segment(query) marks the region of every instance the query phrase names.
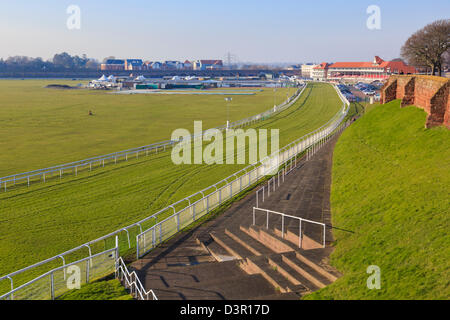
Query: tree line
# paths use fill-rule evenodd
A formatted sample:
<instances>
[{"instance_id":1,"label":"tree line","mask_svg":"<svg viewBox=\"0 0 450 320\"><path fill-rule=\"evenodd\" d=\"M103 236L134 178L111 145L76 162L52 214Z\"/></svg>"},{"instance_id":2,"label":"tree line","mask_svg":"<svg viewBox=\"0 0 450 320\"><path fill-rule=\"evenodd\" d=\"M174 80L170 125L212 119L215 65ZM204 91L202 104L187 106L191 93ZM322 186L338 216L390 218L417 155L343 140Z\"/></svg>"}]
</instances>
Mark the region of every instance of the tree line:
<instances>
[{"instance_id":1,"label":"tree line","mask_svg":"<svg viewBox=\"0 0 450 320\"><path fill-rule=\"evenodd\" d=\"M95 59L89 58L85 55L79 56L75 55L73 56L65 52L61 53L55 54L52 59L44 60L39 57L35 58L26 56L13 56L6 59L0 59L0 71L17 71L21 72L32 71L56 71L65 70L69 71L76 70L84 70L88 69L95 70L99 69L100 63Z\"/></svg>"}]
</instances>

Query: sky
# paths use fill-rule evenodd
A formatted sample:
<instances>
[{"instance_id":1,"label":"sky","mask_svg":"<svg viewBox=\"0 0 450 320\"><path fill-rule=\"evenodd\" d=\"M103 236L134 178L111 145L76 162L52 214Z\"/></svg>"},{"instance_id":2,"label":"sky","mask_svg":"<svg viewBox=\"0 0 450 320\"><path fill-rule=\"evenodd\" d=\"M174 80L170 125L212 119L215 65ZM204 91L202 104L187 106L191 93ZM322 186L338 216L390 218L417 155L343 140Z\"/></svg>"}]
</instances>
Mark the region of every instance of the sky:
<instances>
[{"instance_id":1,"label":"sky","mask_svg":"<svg viewBox=\"0 0 450 320\"><path fill-rule=\"evenodd\" d=\"M225 1L207 0L130 0L126 1L108 0L16 0L12 1L0 0L0 58L18 55L23 55L48 59L56 53L67 52L73 55L85 55L101 60L109 56L120 58L138 58L150 60L223 59L229 51L237 61L263 63L284 62L288 63L351 61L371 61L376 54L386 60L399 57L401 47L410 35L427 24L439 19L450 18L450 0L392 0L388 1L362 0L229 0ZM380 8L380 29L369 29L366 23L370 16L366 11L371 4ZM66 12L69 5L77 5L80 9L80 29L67 28L67 20L72 16Z\"/></svg>"}]
</instances>

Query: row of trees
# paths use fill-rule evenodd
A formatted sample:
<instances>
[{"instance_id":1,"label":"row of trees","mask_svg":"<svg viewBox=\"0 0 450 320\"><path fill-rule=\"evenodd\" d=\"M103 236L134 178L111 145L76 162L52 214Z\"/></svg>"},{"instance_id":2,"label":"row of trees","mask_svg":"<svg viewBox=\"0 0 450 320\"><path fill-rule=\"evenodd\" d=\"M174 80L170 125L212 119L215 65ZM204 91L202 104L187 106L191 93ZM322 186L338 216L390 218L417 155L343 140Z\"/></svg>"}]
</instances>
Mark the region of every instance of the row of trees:
<instances>
[{"instance_id":1,"label":"row of trees","mask_svg":"<svg viewBox=\"0 0 450 320\"><path fill-rule=\"evenodd\" d=\"M45 61L41 58L35 58L24 56L16 56L10 57L4 60L0 58L0 71L18 71L22 72L29 71L41 71L64 70L98 69L99 63L97 60L89 58L85 55L79 56L76 55L72 56L65 52L54 55L53 59Z\"/></svg>"},{"instance_id":2,"label":"row of trees","mask_svg":"<svg viewBox=\"0 0 450 320\"><path fill-rule=\"evenodd\" d=\"M419 68L429 68L434 76L438 72L440 77L444 68L450 66L450 19L445 19L443 20L438 20L428 25L414 33L405 43L401 49L401 55L409 64Z\"/></svg>"}]
</instances>

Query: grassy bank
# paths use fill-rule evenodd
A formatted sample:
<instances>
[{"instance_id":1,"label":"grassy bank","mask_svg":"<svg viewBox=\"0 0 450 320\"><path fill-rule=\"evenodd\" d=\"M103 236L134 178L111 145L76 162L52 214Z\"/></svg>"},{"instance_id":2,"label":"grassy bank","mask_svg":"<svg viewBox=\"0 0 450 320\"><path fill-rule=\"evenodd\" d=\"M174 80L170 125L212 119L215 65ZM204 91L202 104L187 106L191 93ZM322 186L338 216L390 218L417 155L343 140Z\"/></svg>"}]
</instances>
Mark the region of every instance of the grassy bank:
<instances>
[{"instance_id":1,"label":"grassy bank","mask_svg":"<svg viewBox=\"0 0 450 320\"><path fill-rule=\"evenodd\" d=\"M450 293L450 154L450 131L442 127L424 129L426 115L424 111L415 107L400 108L400 101L394 101L387 104L375 107L345 131L339 140L334 151L331 201L333 225L354 233L334 230L336 251L331 255L331 263L345 275L329 287L307 297L311 299L450 299ZM378 265L381 270L381 290L369 290L365 284L370 275L365 272L369 265Z\"/></svg>"}]
</instances>

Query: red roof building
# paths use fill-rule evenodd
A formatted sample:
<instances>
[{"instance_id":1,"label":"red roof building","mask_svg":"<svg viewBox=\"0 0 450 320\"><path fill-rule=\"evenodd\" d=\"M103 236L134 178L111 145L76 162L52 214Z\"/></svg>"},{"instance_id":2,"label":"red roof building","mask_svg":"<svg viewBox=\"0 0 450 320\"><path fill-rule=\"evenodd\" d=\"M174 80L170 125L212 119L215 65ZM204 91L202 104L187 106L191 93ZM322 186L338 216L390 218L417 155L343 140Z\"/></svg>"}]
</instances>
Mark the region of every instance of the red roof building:
<instances>
[{"instance_id":1,"label":"red roof building","mask_svg":"<svg viewBox=\"0 0 450 320\"><path fill-rule=\"evenodd\" d=\"M357 81L372 80L382 80L387 78L392 74L412 74L417 72L415 68L407 65L401 61L385 61L376 55L372 62L337 62L330 65L329 64L327 76L328 80L353 80Z\"/></svg>"},{"instance_id":2,"label":"red roof building","mask_svg":"<svg viewBox=\"0 0 450 320\"><path fill-rule=\"evenodd\" d=\"M325 62L322 63L316 66L312 69L311 76L314 79L312 80L322 81L326 80L329 66L329 64Z\"/></svg>"}]
</instances>

